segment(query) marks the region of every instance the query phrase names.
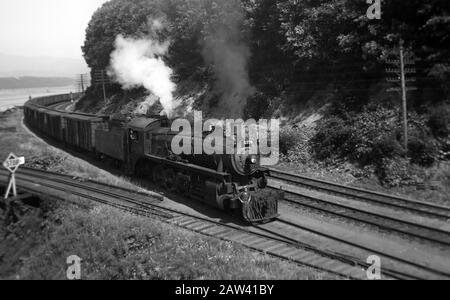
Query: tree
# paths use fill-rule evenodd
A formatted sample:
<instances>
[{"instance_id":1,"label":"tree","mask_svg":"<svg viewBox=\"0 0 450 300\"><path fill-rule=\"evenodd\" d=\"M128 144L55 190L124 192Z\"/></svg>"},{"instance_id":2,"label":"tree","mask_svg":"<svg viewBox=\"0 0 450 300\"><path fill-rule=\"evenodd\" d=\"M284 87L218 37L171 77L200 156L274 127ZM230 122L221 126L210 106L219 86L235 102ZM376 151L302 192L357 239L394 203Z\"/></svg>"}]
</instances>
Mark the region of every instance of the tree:
<instances>
[{"instance_id":1,"label":"tree","mask_svg":"<svg viewBox=\"0 0 450 300\"><path fill-rule=\"evenodd\" d=\"M406 47L422 61L419 66L423 79L420 83L424 89L445 91L448 97L450 90L450 33L450 9L447 0L382 0L382 20L369 20L366 15L368 4L360 0L226 0L112 0L103 5L94 15L86 31L86 39L83 50L87 64L93 69L105 69L108 65L116 36L120 34L135 37L145 36L149 34L148 18L162 18L168 26L159 38L171 40L167 62L175 71L177 79L182 81L199 74L198 79L205 81L211 79L212 62L205 58L205 44L217 38L219 30L228 43L240 39L249 46L248 62L251 81L263 94L277 96L286 91L289 86L298 85L301 94L323 89L325 85L333 83L345 99L363 100L368 95L352 92L357 89L363 90L373 81L384 79L384 60L389 52L403 39Z\"/></svg>"},{"instance_id":2,"label":"tree","mask_svg":"<svg viewBox=\"0 0 450 300\"><path fill-rule=\"evenodd\" d=\"M155 0L137 0L133 1L125 0L114 0L106 3L94 13L86 31L86 40L82 48L85 59L89 67L93 69L105 69L109 66L110 55L114 49L114 44L116 37L120 34L127 36L138 37L149 33L148 18L160 16L160 12L157 7L159 1Z\"/></svg>"}]
</instances>

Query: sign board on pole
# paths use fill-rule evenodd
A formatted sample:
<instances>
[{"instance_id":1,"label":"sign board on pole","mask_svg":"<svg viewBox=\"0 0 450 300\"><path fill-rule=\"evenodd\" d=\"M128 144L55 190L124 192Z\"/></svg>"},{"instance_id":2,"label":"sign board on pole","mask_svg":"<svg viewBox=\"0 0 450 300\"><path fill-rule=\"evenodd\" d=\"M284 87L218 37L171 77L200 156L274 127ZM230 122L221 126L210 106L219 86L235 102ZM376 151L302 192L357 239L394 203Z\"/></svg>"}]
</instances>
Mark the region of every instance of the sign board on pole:
<instances>
[{"instance_id":1,"label":"sign board on pole","mask_svg":"<svg viewBox=\"0 0 450 300\"><path fill-rule=\"evenodd\" d=\"M25 158L23 157L18 157L11 153L8 157L3 163L3 167L7 169L10 173L10 178L9 182L4 198L8 199L11 190L12 188L13 192L14 197L17 197L17 191L16 187L15 174L17 170L21 165L25 164Z\"/></svg>"}]
</instances>

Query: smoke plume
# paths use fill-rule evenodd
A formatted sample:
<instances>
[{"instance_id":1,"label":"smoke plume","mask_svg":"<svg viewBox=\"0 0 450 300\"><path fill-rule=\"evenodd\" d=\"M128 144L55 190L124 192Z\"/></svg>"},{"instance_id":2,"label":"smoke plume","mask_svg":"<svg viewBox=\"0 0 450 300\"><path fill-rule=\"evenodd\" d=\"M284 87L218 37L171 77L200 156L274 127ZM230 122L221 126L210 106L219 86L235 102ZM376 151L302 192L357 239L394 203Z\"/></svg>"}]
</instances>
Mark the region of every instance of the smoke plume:
<instances>
[{"instance_id":1,"label":"smoke plume","mask_svg":"<svg viewBox=\"0 0 450 300\"><path fill-rule=\"evenodd\" d=\"M242 22L244 17L242 11L236 11L236 6L234 6L235 11L218 26L212 26L204 42L203 49L203 56L206 62L212 65L216 78L216 87L222 94L218 106L213 108L215 115L239 118L243 117L243 112L247 102L247 98L253 94L255 90L250 83L248 73L248 62L251 55L249 48L243 39L241 31Z\"/></svg>"},{"instance_id":2,"label":"smoke plume","mask_svg":"<svg viewBox=\"0 0 450 300\"><path fill-rule=\"evenodd\" d=\"M115 50L111 55L111 59L109 73L125 89L144 87L150 92L149 96L141 106L150 106L154 101L152 94L158 97L166 115L171 117L177 104L173 97L176 86L171 79L173 72L171 68L166 65L162 58L168 52L169 42L161 43L150 38L140 39L125 38L120 35L116 37L115 46ZM154 26L160 26L160 22L154 23Z\"/></svg>"}]
</instances>

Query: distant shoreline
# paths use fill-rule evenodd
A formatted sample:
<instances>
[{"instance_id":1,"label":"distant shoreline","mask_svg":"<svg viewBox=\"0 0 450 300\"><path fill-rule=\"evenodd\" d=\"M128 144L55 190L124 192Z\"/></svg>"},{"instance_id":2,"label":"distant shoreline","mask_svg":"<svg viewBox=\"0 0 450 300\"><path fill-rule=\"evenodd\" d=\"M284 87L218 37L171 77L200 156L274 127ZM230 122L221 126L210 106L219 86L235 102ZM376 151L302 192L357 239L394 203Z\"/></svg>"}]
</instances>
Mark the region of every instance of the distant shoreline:
<instances>
[{"instance_id":1,"label":"distant shoreline","mask_svg":"<svg viewBox=\"0 0 450 300\"><path fill-rule=\"evenodd\" d=\"M24 76L22 77L0 77L0 90L12 90L23 89L44 88L48 88L63 87L68 86L75 85L75 79L66 77L40 77Z\"/></svg>"},{"instance_id":2,"label":"distant shoreline","mask_svg":"<svg viewBox=\"0 0 450 300\"><path fill-rule=\"evenodd\" d=\"M33 98L52 95L62 94L66 94L72 92L77 92L77 89L75 85L65 85L67 86L44 87L27 88L7 89L0 89L0 112L4 111L10 108L23 106L25 102L29 100L29 96Z\"/></svg>"}]
</instances>

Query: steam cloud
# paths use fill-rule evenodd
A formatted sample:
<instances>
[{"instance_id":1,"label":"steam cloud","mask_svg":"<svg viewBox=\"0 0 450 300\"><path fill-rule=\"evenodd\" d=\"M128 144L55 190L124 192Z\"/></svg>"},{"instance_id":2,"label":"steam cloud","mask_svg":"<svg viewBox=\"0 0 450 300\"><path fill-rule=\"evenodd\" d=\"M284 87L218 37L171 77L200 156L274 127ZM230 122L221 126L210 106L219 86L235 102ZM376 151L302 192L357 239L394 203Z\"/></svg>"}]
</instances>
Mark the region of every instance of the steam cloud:
<instances>
[{"instance_id":1,"label":"steam cloud","mask_svg":"<svg viewBox=\"0 0 450 300\"><path fill-rule=\"evenodd\" d=\"M111 55L111 60L109 72L112 77L126 89L130 89L140 87L145 87L149 92L158 97L161 104L163 106L164 112L168 117L172 116L174 110L178 104L174 101L173 94L177 86L172 82L171 77L173 73L172 69L165 64L161 57L167 54L169 46L168 42L161 43L150 38L140 39L125 38L120 35L116 37L115 46L115 50ZM154 102L155 98L149 95L143 106L151 106ZM153 22L153 26L160 26L159 22Z\"/></svg>"},{"instance_id":2,"label":"steam cloud","mask_svg":"<svg viewBox=\"0 0 450 300\"><path fill-rule=\"evenodd\" d=\"M215 27L209 34L204 43L203 50L203 56L206 62L212 64L217 78L216 86L223 93L218 105L215 109L215 113L223 116L241 118L249 96L253 95L255 90L250 83L248 73L248 61L251 55L250 50L242 38L240 28L243 18L242 12L235 12L232 19L224 20L227 25Z\"/></svg>"}]
</instances>

